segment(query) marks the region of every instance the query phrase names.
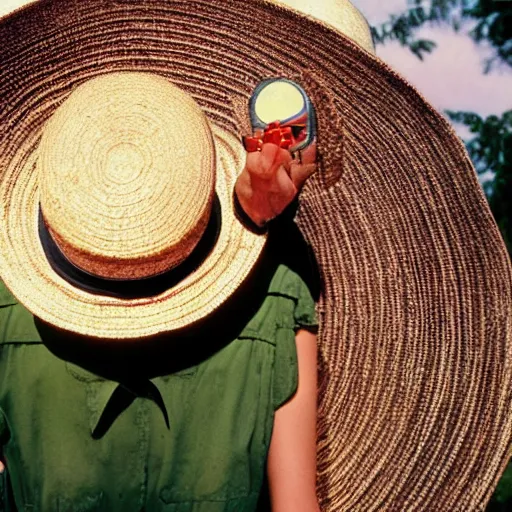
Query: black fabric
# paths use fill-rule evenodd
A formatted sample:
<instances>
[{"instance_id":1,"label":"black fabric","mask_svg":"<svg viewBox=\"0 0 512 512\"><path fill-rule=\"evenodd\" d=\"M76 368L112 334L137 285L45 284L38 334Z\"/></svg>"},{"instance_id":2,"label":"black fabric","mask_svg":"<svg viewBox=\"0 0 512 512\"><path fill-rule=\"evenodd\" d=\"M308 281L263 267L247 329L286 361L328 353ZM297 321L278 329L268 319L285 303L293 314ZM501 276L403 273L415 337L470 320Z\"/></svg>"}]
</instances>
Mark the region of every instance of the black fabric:
<instances>
[{"instance_id":1,"label":"black fabric","mask_svg":"<svg viewBox=\"0 0 512 512\"><path fill-rule=\"evenodd\" d=\"M211 252L217 241L219 235L222 220L220 202L217 196L215 196L209 223L201 239L191 254L183 263L167 272L153 277L135 280L112 280L92 275L76 266L69 261L59 248L46 227L41 210L39 216L39 237L48 262L56 273L72 285L84 291L95 294L125 299L136 299L158 295L175 286L202 264Z\"/></svg>"}]
</instances>

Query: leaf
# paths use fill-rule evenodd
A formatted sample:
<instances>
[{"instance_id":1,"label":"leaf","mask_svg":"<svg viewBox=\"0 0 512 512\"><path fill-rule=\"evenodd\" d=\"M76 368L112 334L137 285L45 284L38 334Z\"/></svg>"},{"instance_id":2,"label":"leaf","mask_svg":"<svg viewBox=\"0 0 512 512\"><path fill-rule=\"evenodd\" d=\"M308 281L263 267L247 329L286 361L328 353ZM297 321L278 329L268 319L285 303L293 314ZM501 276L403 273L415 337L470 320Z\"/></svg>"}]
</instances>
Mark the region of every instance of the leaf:
<instances>
[{"instance_id":1,"label":"leaf","mask_svg":"<svg viewBox=\"0 0 512 512\"><path fill-rule=\"evenodd\" d=\"M463 28L462 20L471 19L475 20L476 24L468 34L476 43L487 42L493 48L495 52L493 57L483 60L483 69L486 74L497 64L502 64L512 67L512 0L408 0L408 10L401 14L390 15L389 21L377 27L372 28L375 44L384 44L390 40L397 40L404 46L408 46L418 58L423 59L425 53L430 53L435 47L426 48L418 45L414 38L416 31L426 24L445 24L451 26L455 32Z\"/></svg>"},{"instance_id":2,"label":"leaf","mask_svg":"<svg viewBox=\"0 0 512 512\"><path fill-rule=\"evenodd\" d=\"M417 40L409 43L409 48L413 54L414 54L421 60L423 60L423 55L426 53L431 53L438 45L434 42L429 40Z\"/></svg>"},{"instance_id":3,"label":"leaf","mask_svg":"<svg viewBox=\"0 0 512 512\"><path fill-rule=\"evenodd\" d=\"M495 491L495 498L498 503L504 503L512 498L512 460L508 465L499 482L497 487Z\"/></svg>"}]
</instances>

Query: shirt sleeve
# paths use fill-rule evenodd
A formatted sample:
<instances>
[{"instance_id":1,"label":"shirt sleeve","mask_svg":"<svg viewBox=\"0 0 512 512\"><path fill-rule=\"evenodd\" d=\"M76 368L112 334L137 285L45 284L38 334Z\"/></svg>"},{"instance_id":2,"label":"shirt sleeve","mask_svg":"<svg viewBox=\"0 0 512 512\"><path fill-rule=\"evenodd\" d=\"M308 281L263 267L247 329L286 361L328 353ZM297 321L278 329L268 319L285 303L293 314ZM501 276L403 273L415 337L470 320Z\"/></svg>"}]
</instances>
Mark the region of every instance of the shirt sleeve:
<instances>
[{"instance_id":1,"label":"shirt sleeve","mask_svg":"<svg viewBox=\"0 0 512 512\"><path fill-rule=\"evenodd\" d=\"M289 315L293 314L293 318L282 322L283 327L278 329L276 343L273 400L274 409L278 409L295 394L298 384L298 365L295 338L297 330L304 329L316 332L318 324L313 297L305 281L296 273L286 268L284 271L281 267L282 271L279 275L283 277L279 282L279 289L282 294L281 298L283 315ZM293 312L287 308L287 304L293 304Z\"/></svg>"},{"instance_id":2,"label":"shirt sleeve","mask_svg":"<svg viewBox=\"0 0 512 512\"><path fill-rule=\"evenodd\" d=\"M273 405L275 411L292 397L296 392L298 385L298 365L294 331L291 329L279 329L276 342L274 370L273 391Z\"/></svg>"},{"instance_id":3,"label":"shirt sleeve","mask_svg":"<svg viewBox=\"0 0 512 512\"><path fill-rule=\"evenodd\" d=\"M9 495L7 488L7 469L5 467L0 473L0 512L8 512L15 509L10 505ZM2 453L2 438L6 436L7 432L7 423L4 414L0 408L0 456Z\"/></svg>"},{"instance_id":4,"label":"shirt sleeve","mask_svg":"<svg viewBox=\"0 0 512 512\"><path fill-rule=\"evenodd\" d=\"M6 477L6 469L0 469L0 512L7 512L7 506L6 502L7 500ZM0 410L0 457L2 453L2 439L6 434L7 427L5 418L1 409Z\"/></svg>"},{"instance_id":5,"label":"shirt sleeve","mask_svg":"<svg viewBox=\"0 0 512 512\"><path fill-rule=\"evenodd\" d=\"M298 280L297 300L294 313L295 330L304 329L316 332L318 327L318 323L315 306L315 302L309 289L305 282L301 279Z\"/></svg>"}]
</instances>

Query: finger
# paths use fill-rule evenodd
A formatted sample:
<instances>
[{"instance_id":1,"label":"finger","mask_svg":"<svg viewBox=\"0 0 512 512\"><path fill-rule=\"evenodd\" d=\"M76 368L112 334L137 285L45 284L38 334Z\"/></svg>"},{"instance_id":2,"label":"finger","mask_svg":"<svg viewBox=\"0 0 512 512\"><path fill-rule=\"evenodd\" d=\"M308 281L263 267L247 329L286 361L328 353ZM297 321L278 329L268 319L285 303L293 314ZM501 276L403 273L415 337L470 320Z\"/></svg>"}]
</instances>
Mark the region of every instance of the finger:
<instances>
[{"instance_id":1,"label":"finger","mask_svg":"<svg viewBox=\"0 0 512 512\"><path fill-rule=\"evenodd\" d=\"M265 200L268 201L271 213L265 219L266 222L274 218L283 212L286 208L293 200L297 193L297 189L284 166L280 166L276 172L275 181L275 186L273 191L269 192Z\"/></svg>"},{"instance_id":2,"label":"finger","mask_svg":"<svg viewBox=\"0 0 512 512\"><path fill-rule=\"evenodd\" d=\"M282 202L282 211L294 198L297 192L297 188L284 166L280 166L276 173L276 191L279 197Z\"/></svg>"},{"instance_id":3,"label":"finger","mask_svg":"<svg viewBox=\"0 0 512 512\"><path fill-rule=\"evenodd\" d=\"M264 225L264 220L255 207L255 198L251 183L251 177L245 168L238 178L235 184L235 192L239 203L242 209L249 218L257 225L261 227Z\"/></svg>"},{"instance_id":4,"label":"finger","mask_svg":"<svg viewBox=\"0 0 512 512\"><path fill-rule=\"evenodd\" d=\"M251 175L255 175L263 179L269 179L274 176L277 170L280 165L287 165L292 159L290 152L272 143L267 143L262 146L261 152L256 152L248 153L247 157L246 166L247 170Z\"/></svg>"},{"instance_id":5,"label":"finger","mask_svg":"<svg viewBox=\"0 0 512 512\"><path fill-rule=\"evenodd\" d=\"M278 146L272 143L266 143L262 145L261 155L262 157L262 164L273 168L274 173L280 165L284 165L292 161L292 157L289 151Z\"/></svg>"}]
</instances>

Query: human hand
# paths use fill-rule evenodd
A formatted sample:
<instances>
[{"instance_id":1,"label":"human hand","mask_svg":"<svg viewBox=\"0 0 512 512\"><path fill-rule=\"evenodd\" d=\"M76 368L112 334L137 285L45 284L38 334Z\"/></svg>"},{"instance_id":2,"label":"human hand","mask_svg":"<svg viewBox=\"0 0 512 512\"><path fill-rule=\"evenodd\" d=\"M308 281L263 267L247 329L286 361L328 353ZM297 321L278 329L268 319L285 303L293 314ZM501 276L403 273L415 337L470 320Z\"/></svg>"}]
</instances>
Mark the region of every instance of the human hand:
<instances>
[{"instance_id":1,"label":"human hand","mask_svg":"<svg viewBox=\"0 0 512 512\"><path fill-rule=\"evenodd\" d=\"M5 469L5 467L1 461L0 462L0 473L2 473Z\"/></svg>"},{"instance_id":2,"label":"human hand","mask_svg":"<svg viewBox=\"0 0 512 512\"><path fill-rule=\"evenodd\" d=\"M241 206L252 221L260 227L284 211L287 206L292 202L308 177L316 171L316 141L313 141L306 149L300 152L300 159L293 159L290 152L272 143L262 144L261 151L248 152L246 164L235 185L235 192Z\"/></svg>"}]
</instances>

